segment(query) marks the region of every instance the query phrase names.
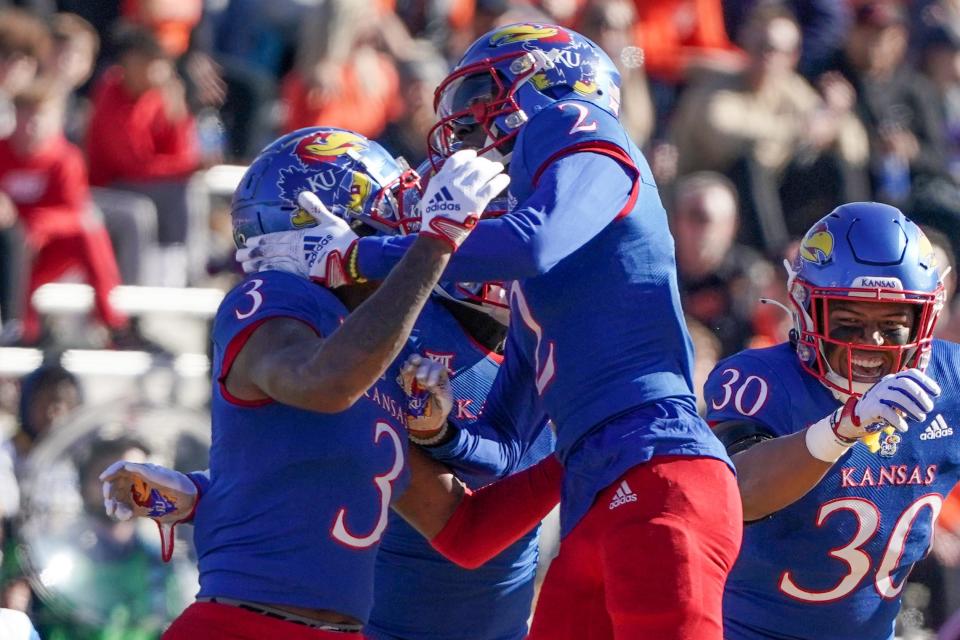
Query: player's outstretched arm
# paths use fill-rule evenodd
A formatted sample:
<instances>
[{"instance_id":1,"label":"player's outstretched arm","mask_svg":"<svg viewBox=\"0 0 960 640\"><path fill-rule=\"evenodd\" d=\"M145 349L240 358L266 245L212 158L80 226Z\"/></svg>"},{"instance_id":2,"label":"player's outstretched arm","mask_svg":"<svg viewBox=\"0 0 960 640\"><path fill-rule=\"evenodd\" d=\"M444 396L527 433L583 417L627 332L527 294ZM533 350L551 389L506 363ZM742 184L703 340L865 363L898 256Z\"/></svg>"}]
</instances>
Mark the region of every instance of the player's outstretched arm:
<instances>
[{"instance_id":1,"label":"player's outstretched arm","mask_svg":"<svg viewBox=\"0 0 960 640\"><path fill-rule=\"evenodd\" d=\"M908 431L908 421L922 422L934 405L934 399L942 392L937 383L917 368L885 376L859 398L853 397L842 406L800 432L775 438L753 437L754 445L735 454L736 442L745 443L749 437L735 438L736 432L743 433L743 423L723 423L714 428L717 435L728 447L737 470L738 483L743 503L744 520L749 521L760 519L792 504L820 482L829 469L855 444L886 427L892 427L900 431Z\"/></svg>"},{"instance_id":2,"label":"player's outstretched arm","mask_svg":"<svg viewBox=\"0 0 960 640\"><path fill-rule=\"evenodd\" d=\"M299 321L279 318L270 320L255 330L234 361L225 381L230 393L246 401L267 397L299 408L327 413L336 413L350 408L380 377L404 345L423 306L453 253L473 228L485 203L509 182L500 165L467 153L451 160L437 176L463 203L423 213L424 230L378 289L349 315L340 327L330 335L322 338L314 335L311 329Z\"/></svg>"},{"instance_id":3,"label":"player's outstretched arm","mask_svg":"<svg viewBox=\"0 0 960 640\"><path fill-rule=\"evenodd\" d=\"M411 446L409 458L411 481L406 491L392 505L397 512L430 541L437 550L450 560L466 568L476 568L493 558L536 526L559 501L563 470L558 460L551 455L532 467L476 491L472 492L446 467L428 456L416 446Z\"/></svg>"},{"instance_id":4,"label":"player's outstretched arm","mask_svg":"<svg viewBox=\"0 0 960 640\"><path fill-rule=\"evenodd\" d=\"M544 273L597 235L631 202L634 186L634 171L608 156L587 152L580 152L555 160L542 172L535 191L512 211L496 218L482 220L449 265L444 280L464 282L522 279ZM412 240L408 237L366 237L357 243L359 274L372 279L383 277L401 256Z\"/></svg>"}]
</instances>

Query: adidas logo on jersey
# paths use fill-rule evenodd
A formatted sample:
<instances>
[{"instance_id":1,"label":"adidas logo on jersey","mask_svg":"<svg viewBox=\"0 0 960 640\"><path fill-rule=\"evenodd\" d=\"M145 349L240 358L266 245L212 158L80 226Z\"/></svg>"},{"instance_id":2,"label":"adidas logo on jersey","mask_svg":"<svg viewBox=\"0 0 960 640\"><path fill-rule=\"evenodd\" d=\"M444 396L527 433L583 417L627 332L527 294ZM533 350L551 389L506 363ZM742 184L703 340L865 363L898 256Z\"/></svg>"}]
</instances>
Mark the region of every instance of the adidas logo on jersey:
<instances>
[{"instance_id":1,"label":"adidas logo on jersey","mask_svg":"<svg viewBox=\"0 0 960 640\"><path fill-rule=\"evenodd\" d=\"M924 430L920 436L920 440L930 440L950 436L954 434L952 427L948 426L943 418L942 414L938 414Z\"/></svg>"},{"instance_id":2,"label":"adidas logo on jersey","mask_svg":"<svg viewBox=\"0 0 960 640\"><path fill-rule=\"evenodd\" d=\"M460 205L454 200L447 187L442 187L431 199L427 206L427 212L432 213L439 211L460 211Z\"/></svg>"},{"instance_id":3,"label":"adidas logo on jersey","mask_svg":"<svg viewBox=\"0 0 960 640\"><path fill-rule=\"evenodd\" d=\"M636 502L638 498L625 481L622 481L609 505L609 509L611 510L630 502Z\"/></svg>"}]
</instances>

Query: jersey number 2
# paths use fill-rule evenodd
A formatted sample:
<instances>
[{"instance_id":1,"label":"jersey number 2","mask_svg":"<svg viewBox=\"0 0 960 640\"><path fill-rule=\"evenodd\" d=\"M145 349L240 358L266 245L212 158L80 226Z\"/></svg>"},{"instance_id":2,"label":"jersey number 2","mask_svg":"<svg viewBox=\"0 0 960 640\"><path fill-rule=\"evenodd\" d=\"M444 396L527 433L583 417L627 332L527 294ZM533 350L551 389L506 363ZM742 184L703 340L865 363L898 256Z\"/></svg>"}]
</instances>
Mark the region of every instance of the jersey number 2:
<instances>
[{"instance_id":1,"label":"jersey number 2","mask_svg":"<svg viewBox=\"0 0 960 640\"><path fill-rule=\"evenodd\" d=\"M391 439L394 452L394 461L392 467L386 474L374 477L374 482L378 489L380 495L379 516L377 522L371 532L365 535L357 535L349 531L346 525L346 508L340 507L331 533L335 539L349 546L357 548L366 548L378 543L387 525L388 516L392 495L393 487L392 483L400 475L405 462L401 439L396 430L386 422L381 421L376 424L374 439L377 444L385 433Z\"/></svg>"},{"instance_id":2,"label":"jersey number 2","mask_svg":"<svg viewBox=\"0 0 960 640\"><path fill-rule=\"evenodd\" d=\"M574 103L562 103L557 107L561 109L569 108L578 111L578 117L576 121L568 132L568 135L581 132L591 132L596 131L598 126L596 120L586 124L583 124L588 115L588 111L586 107L580 104Z\"/></svg>"},{"instance_id":3,"label":"jersey number 2","mask_svg":"<svg viewBox=\"0 0 960 640\"><path fill-rule=\"evenodd\" d=\"M822 505L818 513L816 523L819 528L833 514L842 510L850 511L857 519L858 530L848 544L827 552L830 556L845 563L848 567L846 575L832 588L822 591L806 590L796 584L789 570L782 574L779 587L787 595L804 602L823 603L833 602L846 596L854 590L871 569L871 557L861 548L876 534L880 524L880 513L875 504L866 499L851 497L828 501ZM898 596L903 588L905 580L895 585L893 574L902 557L908 535L919 513L925 508L929 508L932 516L931 523L935 522L943 504L943 498L937 494L926 494L910 504L897 520L876 571L874 585L878 594L883 598L892 599Z\"/></svg>"}]
</instances>

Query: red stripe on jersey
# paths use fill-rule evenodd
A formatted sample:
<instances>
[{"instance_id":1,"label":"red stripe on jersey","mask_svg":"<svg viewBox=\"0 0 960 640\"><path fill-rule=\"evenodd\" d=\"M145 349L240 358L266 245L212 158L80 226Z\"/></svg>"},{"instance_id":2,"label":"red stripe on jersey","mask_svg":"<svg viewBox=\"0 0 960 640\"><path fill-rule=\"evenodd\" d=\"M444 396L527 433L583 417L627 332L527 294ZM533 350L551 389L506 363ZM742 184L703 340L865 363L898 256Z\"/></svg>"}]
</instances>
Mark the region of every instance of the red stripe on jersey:
<instances>
[{"instance_id":1,"label":"red stripe on jersey","mask_svg":"<svg viewBox=\"0 0 960 640\"><path fill-rule=\"evenodd\" d=\"M626 151L613 143L599 140L590 140L567 147L555 153L542 163L533 176L533 183L536 188L540 178L549 165L563 157L576 153L585 152L597 153L613 159L634 173L633 187L625 205L614 219L619 219L625 216L633 209L639 194L640 173L632 159Z\"/></svg>"},{"instance_id":2,"label":"red stripe on jersey","mask_svg":"<svg viewBox=\"0 0 960 640\"><path fill-rule=\"evenodd\" d=\"M289 318L305 324L319 336L321 335L317 329L300 318L292 316L283 316L279 315L262 318L244 328L232 338L225 351L223 362L220 375L217 379L222 396L230 403L239 406L252 408L265 406L275 401L269 397L256 400L247 400L236 397L228 391L225 382L235 360L255 331L267 321L282 318Z\"/></svg>"}]
</instances>

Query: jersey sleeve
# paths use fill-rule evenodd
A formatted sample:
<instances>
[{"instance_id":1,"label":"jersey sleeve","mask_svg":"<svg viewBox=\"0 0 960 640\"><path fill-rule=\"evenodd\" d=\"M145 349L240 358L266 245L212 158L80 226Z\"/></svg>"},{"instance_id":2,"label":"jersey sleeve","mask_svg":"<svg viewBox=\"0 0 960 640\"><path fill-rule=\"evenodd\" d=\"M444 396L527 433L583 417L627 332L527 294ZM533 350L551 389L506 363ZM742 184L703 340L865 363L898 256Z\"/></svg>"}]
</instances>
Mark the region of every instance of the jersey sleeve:
<instances>
[{"instance_id":1,"label":"jersey sleeve","mask_svg":"<svg viewBox=\"0 0 960 640\"><path fill-rule=\"evenodd\" d=\"M428 453L437 460L455 464L457 469L480 475L502 477L516 469L530 448L538 442L540 433L546 427L547 419L534 385L532 372L524 369L526 362L514 347L508 335L506 353L478 419L460 428L454 426L455 434L451 441L443 445L427 448Z\"/></svg>"},{"instance_id":2,"label":"jersey sleeve","mask_svg":"<svg viewBox=\"0 0 960 640\"><path fill-rule=\"evenodd\" d=\"M704 396L707 407L706 419L713 426L730 421L750 421L759 423L776 436L787 435L792 432L793 421L791 417L792 405L789 391L773 368L753 355L741 353L721 361L710 374L704 386Z\"/></svg>"},{"instance_id":3,"label":"jersey sleeve","mask_svg":"<svg viewBox=\"0 0 960 640\"><path fill-rule=\"evenodd\" d=\"M220 305L214 323L213 338L220 361L213 364L218 372L217 380L226 394L222 383L228 374L232 363L254 331L267 320L278 318L293 318L309 326L319 335L327 334L340 323L339 304L331 293L312 282L298 276L278 271L266 271L250 276L227 295Z\"/></svg>"},{"instance_id":4,"label":"jersey sleeve","mask_svg":"<svg viewBox=\"0 0 960 640\"><path fill-rule=\"evenodd\" d=\"M596 235L626 207L634 192L634 183L629 171L613 158L589 152L578 152L553 162L541 176L537 187L529 198L508 213L493 219L482 220L453 256L444 274L445 281L478 282L494 280L516 280L543 274L565 257L573 253ZM401 237L370 237L361 239L359 245L359 269L366 278L383 279L413 241L413 236Z\"/></svg>"},{"instance_id":5,"label":"jersey sleeve","mask_svg":"<svg viewBox=\"0 0 960 640\"><path fill-rule=\"evenodd\" d=\"M493 558L539 524L560 500L563 475L563 468L555 456L549 455L536 465L483 488L474 493L468 491L461 503L444 527L430 542L433 547L448 559L465 568L474 569Z\"/></svg>"}]
</instances>

